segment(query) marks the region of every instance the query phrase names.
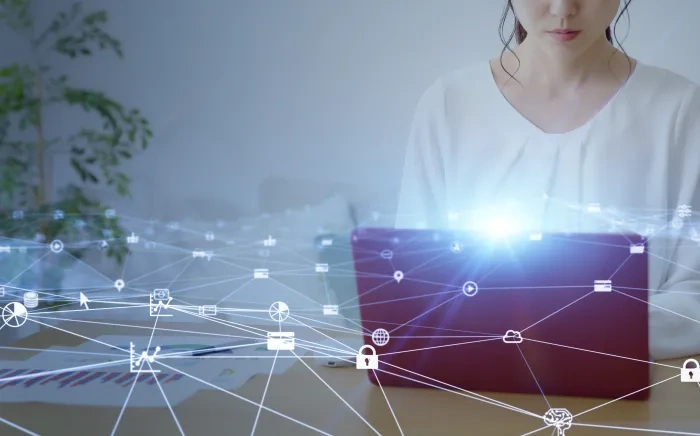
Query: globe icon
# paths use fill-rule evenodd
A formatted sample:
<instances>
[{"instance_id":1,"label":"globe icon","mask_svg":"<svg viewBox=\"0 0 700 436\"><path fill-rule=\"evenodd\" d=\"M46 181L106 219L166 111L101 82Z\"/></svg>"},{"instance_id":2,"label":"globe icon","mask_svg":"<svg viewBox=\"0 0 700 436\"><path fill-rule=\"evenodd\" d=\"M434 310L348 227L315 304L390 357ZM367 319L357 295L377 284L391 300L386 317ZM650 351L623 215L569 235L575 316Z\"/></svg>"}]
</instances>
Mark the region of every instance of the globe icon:
<instances>
[{"instance_id":1,"label":"globe icon","mask_svg":"<svg viewBox=\"0 0 700 436\"><path fill-rule=\"evenodd\" d=\"M378 346L384 346L389 342L390 336L388 331L384 329L380 328L373 331L371 337L374 344Z\"/></svg>"}]
</instances>

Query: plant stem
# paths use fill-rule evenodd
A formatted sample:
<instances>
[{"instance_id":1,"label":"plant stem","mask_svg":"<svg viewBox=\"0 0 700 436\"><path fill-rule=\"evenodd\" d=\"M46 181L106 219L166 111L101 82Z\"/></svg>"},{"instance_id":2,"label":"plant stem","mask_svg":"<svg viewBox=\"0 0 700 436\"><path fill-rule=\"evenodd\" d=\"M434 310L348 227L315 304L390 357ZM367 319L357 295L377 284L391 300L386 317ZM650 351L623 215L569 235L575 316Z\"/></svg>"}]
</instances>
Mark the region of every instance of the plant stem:
<instances>
[{"instance_id":1,"label":"plant stem","mask_svg":"<svg viewBox=\"0 0 700 436\"><path fill-rule=\"evenodd\" d=\"M46 185L45 162L45 142L43 129L42 110L42 83L41 70L35 72L34 90L36 105L36 122L35 126L36 136L37 165L38 173L38 182L36 196L35 200L37 208L44 204L46 197Z\"/></svg>"}]
</instances>

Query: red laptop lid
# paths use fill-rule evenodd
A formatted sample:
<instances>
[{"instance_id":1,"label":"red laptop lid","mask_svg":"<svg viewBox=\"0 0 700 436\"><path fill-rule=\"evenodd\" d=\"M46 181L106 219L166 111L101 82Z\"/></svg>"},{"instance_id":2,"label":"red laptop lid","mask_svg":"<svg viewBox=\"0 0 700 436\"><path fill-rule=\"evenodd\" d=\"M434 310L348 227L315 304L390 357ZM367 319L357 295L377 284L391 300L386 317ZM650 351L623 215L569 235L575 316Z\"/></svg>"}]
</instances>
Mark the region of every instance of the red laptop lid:
<instances>
[{"instance_id":1,"label":"red laptop lid","mask_svg":"<svg viewBox=\"0 0 700 436\"><path fill-rule=\"evenodd\" d=\"M372 382L396 386L459 388L469 390L608 398L646 399L649 395L650 373L648 338L648 261L643 236L637 235L603 234L568 234L520 235L504 239L487 238L476 234L445 231L381 229L359 229L354 230L352 242L360 309L366 344L375 347L379 362L378 371L367 371Z\"/></svg>"}]
</instances>

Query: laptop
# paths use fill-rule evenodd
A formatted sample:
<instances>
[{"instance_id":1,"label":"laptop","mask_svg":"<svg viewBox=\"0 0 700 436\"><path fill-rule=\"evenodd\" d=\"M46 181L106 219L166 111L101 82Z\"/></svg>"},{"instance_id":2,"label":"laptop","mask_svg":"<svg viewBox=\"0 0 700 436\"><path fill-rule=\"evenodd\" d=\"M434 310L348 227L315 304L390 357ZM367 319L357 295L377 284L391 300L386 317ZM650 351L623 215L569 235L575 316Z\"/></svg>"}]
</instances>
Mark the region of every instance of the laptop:
<instances>
[{"instance_id":1,"label":"laptop","mask_svg":"<svg viewBox=\"0 0 700 436\"><path fill-rule=\"evenodd\" d=\"M356 228L351 238L362 327L365 331L364 343L376 349L378 369L367 372L371 382L385 386L425 387L513 393L644 400L649 397L650 375L648 321L648 260L644 237L636 234L528 234L497 238L468 232L365 228Z\"/></svg>"}]
</instances>

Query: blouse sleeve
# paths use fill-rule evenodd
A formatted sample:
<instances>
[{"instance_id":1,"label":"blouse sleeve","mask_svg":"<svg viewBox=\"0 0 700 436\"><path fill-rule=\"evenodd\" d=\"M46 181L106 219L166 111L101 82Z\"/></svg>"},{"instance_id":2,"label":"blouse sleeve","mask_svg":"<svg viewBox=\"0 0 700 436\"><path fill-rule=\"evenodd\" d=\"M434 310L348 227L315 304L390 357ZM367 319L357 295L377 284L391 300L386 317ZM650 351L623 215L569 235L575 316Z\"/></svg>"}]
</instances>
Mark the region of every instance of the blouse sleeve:
<instances>
[{"instance_id":1,"label":"blouse sleeve","mask_svg":"<svg viewBox=\"0 0 700 436\"><path fill-rule=\"evenodd\" d=\"M650 308L650 352L653 359L667 359L700 354L700 244L687 238L688 229L697 219L700 208L700 93L696 87L687 97L684 105L679 112L679 118L675 134L676 141L672 146L669 165L669 202L677 201L669 207L684 205L691 206L694 218L686 221L680 235L669 239L668 253L669 257L665 259L651 258L650 261L663 261L668 263L667 273L658 293L653 291L649 298Z\"/></svg>"},{"instance_id":2,"label":"blouse sleeve","mask_svg":"<svg viewBox=\"0 0 700 436\"><path fill-rule=\"evenodd\" d=\"M408 140L400 189L395 226L399 228L409 228L424 227L437 229L446 227L447 221L445 171L443 161L445 150L449 142L449 132L446 115L446 95L443 81L439 79L427 89L421 97L416 108Z\"/></svg>"}]
</instances>

